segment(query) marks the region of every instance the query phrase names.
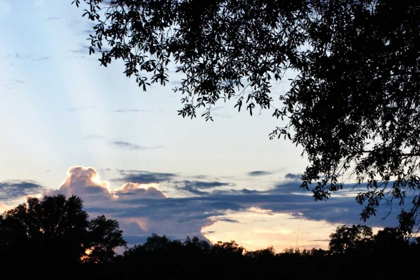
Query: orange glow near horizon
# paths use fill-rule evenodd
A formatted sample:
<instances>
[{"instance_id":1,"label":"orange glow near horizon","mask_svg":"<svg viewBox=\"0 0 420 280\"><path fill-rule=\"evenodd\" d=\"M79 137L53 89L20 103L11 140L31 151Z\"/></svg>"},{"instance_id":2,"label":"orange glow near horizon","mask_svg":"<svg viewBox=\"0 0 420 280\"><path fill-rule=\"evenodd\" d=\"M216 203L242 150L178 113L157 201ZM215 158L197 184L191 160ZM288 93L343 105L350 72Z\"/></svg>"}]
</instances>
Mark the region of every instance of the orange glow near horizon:
<instances>
[{"instance_id":1,"label":"orange glow near horizon","mask_svg":"<svg viewBox=\"0 0 420 280\"><path fill-rule=\"evenodd\" d=\"M201 233L214 244L219 241L226 242L233 240L246 249L251 251L262 249L273 246L277 254L280 253L285 249L291 248L308 249L317 248L328 249L329 235L336 230L337 224L331 224L324 221L313 221L283 213L273 213L269 210L253 207L243 212L231 212L220 218L235 220L238 222L229 222L215 219L215 223L209 226L202 228Z\"/></svg>"},{"instance_id":2,"label":"orange glow near horizon","mask_svg":"<svg viewBox=\"0 0 420 280\"><path fill-rule=\"evenodd\" d=\"M8 210L12 208L6 205L7 204L0 203L0 215L4 213L3 212L7 211Z\"/></svg>"}]
</instances>

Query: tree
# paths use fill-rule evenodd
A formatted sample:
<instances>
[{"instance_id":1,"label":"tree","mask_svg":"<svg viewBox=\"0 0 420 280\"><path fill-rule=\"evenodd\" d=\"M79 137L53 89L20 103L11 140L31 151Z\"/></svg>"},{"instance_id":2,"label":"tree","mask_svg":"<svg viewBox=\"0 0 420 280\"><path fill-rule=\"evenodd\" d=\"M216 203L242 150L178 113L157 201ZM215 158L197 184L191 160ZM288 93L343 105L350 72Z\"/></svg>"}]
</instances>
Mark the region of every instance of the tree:
<instances>
[{"instance_id":1,"label":"tree","mask_svg":"<svg viewBox=\"0 0 420 280\"><path fill-rule=\"evenodd\" d=\"M343 226L337 227L336 231L330 235L330 239L329 248L331 253L336 254L340 254L345 253L351 251L362 251L368 247L372 243L373 239L373 235L372 230L370 227L362 225L354 225L351 227L344 225Z\"/></svg>"},{"instance_id":2,"label":"tree","mask_svg":"<svg viewBox=\"0 0 420 280\"><path fill-rule=\"evenodd\" d=\"M83 209L83 202L79 197L73 196L67 199L63 194L55 196L45 196L40 200L36 198L28 198L26 203L4 213L0 218L0 255L4 256L7 262L13 263L18 262L26 266L31 265L35 268L39 265L47 265L53 269L70 268L82 262L89 262L100 263L110 261L114 255L114 249L119 246L125 246L126 242L122 239L122 232L119 228L118 222L114 220L108 220L103 216L88 221L88 215Z\"/></svg>"},{"instance_id":3,"label":"tree","mask_svg":"<svg viewBox=\"0 0 420 280\"><path fill-rule=\"evenodd\" d=\"M83 0L88 7L83 15L96 23L90 38L90 53L101 51L100 64L106 67L114 60L124 60L126 76L134 76L139 86L146 90L151 83L168 83L168 66L172 60L184 76L181 85L173 90L184 95L181 100L184 106L178 113L184 117L196 117L197 110L204 109L203 118L212 120L211 107L221 100L235 99L239 111L244 105L251 115L256 109L272 111L274 117L287 120L285 127L278 127L269 135L270 139L283 137L302 147L310 162L302 176L302 187L313 192L315 200L326 200L343 186L342 175L347 171L354 175L358 185L367 182L367 190L358 194L356 201L365 206L360 216L364 221L374 214L383 199L390 203L395 199L401 205L411 199L411 206L402 210L398 217L401 229L406 232L411 232L420 214L418 159L420 155L420 106L419 83L420 51L420 4L416 1L354 0L302 0L298 1L246 0ZM276 101L270 94L272 83L285 78L288 69L298 73L291 83L291 88ZM82 0L73 0L78 7Z\"/></svg>"},{"instance_id":4,"label":"tree","mask_svg":"<svg viewBox=\"0 0 420 280\"><path fill-rule=\"evenodd\" d=\"M399 228L393 228L385 227L384 229L379 231L374 237L375 245L378 251L393 251L394 255L399 255L400 251L406 249L409 245L409 240Z\"/></svg>"}]
</instances>

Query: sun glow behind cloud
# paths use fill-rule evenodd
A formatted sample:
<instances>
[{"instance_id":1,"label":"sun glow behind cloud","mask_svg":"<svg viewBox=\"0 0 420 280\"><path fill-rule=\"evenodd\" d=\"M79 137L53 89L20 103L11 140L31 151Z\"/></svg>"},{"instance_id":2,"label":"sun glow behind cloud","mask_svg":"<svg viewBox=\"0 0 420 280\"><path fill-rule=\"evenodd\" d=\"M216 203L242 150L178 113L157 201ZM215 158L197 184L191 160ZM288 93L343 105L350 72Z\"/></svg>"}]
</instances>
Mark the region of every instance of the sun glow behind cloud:
<instances>
[{"instance_id":1,"label":"sun glow behind cloud","mask_svg":"<svg viewBox=\"0 0 420 280\"><path fill-rule=\"evenodd\" d=\"M159 183L154 183L144 184L127 182L119 188L112 190L108 181L102 180L94 167L72 166L67 172L67 176L58 190L46 192L48 195L61 193L68 196L75 195L79 195L86 198L86 195L95 196L96 200L98 198L116 200L123 196L128 197L137 196L141 196L141 198L168 198L168 195L159 189Z\"/></svg>"}]
</instances>

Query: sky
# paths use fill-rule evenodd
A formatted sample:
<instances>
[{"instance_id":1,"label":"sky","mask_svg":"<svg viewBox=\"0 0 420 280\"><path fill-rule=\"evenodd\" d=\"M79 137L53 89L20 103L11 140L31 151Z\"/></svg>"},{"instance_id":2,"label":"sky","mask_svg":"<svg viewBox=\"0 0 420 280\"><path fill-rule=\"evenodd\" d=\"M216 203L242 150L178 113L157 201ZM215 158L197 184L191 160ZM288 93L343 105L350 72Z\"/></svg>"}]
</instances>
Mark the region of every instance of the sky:
<instances>
[{"instance_id":1,"label":"sky","mask_svg":"<svg viewBox=\"0 0 420 280\"><path fill-rule=\"evenodd\" d=\"M87 38L93 26L69 0L0 0L0 134L0 212L4 211L24 202L28 196L36 196L62 194L80 196L91 218L103 214L108 218L117 219L127 241L130 245L141 243L153 233L176 239L197 236L213 242L234 240L249 251L273 246L278 253L287 248L327 248L330 234L341 224L363 224L359 215L362 207L355 202L355 195L360 189L353 189L354 184L347 182L344 189L326 202L315 202L311 194L298 188L300 176L308 163L302 154L302 149L287 140L269 140L268 134L281 124L268 109L253 116L234 109L235 101L220 103L213 109L214 122L206 122L204 118L184 119L176 112L182 108L181 96L171 90L183 79L179 73L170 72L170 81L165 87L154 85L145 92L138 87L134 79L125 77L123 63L114 62L106 68L99 65L97 54L89 56ZM383 206L376 216L365 224L377 228L397 225L395 206L387 219L383 219L390 210ZM273 85L272 94L275 99L288 90L287 76L285 80Z\"/></svg>"}]
</instances>

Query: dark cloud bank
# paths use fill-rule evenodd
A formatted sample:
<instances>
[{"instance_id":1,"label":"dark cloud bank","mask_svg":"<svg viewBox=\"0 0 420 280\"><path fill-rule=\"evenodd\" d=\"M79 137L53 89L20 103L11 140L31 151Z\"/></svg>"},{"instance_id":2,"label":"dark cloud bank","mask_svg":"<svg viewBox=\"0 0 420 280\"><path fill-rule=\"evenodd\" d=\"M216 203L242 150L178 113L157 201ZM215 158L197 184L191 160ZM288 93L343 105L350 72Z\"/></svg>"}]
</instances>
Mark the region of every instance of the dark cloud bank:
<instances>
[{"instance_id":1,"label":"dark cloud bank","mask_svg":"<svg viewBox=\"0 0 420 280\"><path fill-rule=\"evenodd\" d=\"M315 202L310 193L299 188L300 183L296 181L287 181L278 183L270 189L263 191L233 188L234 184L227 182L204 180L184 180L180 175L173 173L162 173L137 170L119 170L119 177L111 181L122 184L120 188L111 190L107 182L101 181L96 170L92 168L74 167L69 171L66 179L60 189L46 193L53 194L62 193L68 196L74 194L81 196L85 203L85 208L92 216L104 214L108 217L118 219L129 243L140 243L152 233L169 235L175 238L183 238L187 236L201 236L202 228L212 224L216 221L221 221L235 223L239 221L225 218L226 212L245 211L253 206L276 213L285 213L296 219L321 220L331 223L348 224L356 224L361 223L360 214L362 206L356 203L354 196L350 195L353 185L345 185L344 189L327 201L321 201ZM30 181L9 181L0 183L0 200L8 200L31 194L42 192L43 188L37 183ZM385 206L380 207L376 216L369 219L367 225L381 227L397 225L396 217L400 209L396 204L391 210ZM161 190L160 185L184 195L184 197L170 197ZM382 218L389 214L387 219Z\"/></svg>"},{"instance_id":2,"label":"dark cloud bank","mask_svg":"<svg viewBox=\"0 0 420 280\"><path fill-rule=\"evenodd\" d=\"M25 196L39 194L44 190L42 186L36 182L28 180L29 181L15 180L10 181L6 181L0 182L0 201L8 201L16 199Z\"/></svg>"}]
</instances>

